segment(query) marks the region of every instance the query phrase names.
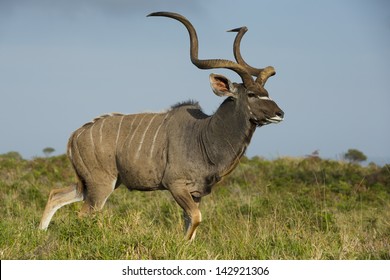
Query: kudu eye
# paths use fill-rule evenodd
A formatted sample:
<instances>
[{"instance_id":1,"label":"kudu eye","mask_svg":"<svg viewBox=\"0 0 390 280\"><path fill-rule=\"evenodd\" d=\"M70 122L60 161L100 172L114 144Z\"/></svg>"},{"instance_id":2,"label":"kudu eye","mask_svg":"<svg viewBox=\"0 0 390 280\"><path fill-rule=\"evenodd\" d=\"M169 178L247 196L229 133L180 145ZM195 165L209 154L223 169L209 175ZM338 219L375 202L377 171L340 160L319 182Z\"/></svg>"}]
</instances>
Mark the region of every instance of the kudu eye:
<instances>
[{"instance_id":1,"label":"kudu eye","mask_svg":"<svg viewBox=\"0 0 390 280\"><path fill-rule=\"evenodd\" d=\"M252 92L250 92L247 94L249 98L253 98L256 97L256 94Z\"/></svg>"}]
</instances>

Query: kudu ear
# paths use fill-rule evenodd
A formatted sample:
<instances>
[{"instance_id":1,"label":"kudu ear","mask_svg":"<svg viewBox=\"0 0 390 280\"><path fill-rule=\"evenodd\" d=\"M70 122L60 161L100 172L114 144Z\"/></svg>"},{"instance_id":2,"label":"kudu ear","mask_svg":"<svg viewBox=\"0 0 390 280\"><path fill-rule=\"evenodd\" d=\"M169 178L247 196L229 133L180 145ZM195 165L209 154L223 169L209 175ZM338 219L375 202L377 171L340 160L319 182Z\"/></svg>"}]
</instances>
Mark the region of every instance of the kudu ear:
<instances>
[{"instance_id":1,"label":"kudu ear","mask_svg":"<svg viewBox=\"0 0 390 280\"><path fill-rule=\"evenodd\" d=\"M210 74L209 78L211 87L214 93L219 96L223 96L227 97L230 96L235 97L236 95L236 88L232 82L229 79L222 75L216 74Z\"/></svg>"}]
</instances>

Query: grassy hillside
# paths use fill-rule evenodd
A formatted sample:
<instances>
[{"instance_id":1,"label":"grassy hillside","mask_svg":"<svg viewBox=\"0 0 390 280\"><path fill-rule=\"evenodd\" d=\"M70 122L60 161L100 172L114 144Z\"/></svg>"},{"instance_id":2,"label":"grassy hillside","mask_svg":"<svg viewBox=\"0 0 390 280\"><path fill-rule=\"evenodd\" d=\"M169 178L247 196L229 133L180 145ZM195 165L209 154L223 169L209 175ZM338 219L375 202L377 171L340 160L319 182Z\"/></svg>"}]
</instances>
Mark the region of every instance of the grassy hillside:
<instances>
[{"instance_id":1,"label":"grassy hillside","mask_svg":"<svg viewBox=\"0 0 390 280\"><path fill-rule=\"evenodd\" d=\"M372 165L366 167L328 160L283 158L271 161L259 158L243 159L237 169L213 190L212 194L204 198L201 206L203 221L199 228L196 240L191 243L183 241L183 226L181 210L166 191L147 192L130 192L124 187L119 188L109 199L104 210L91 218L79 219L76 215L82 203L65 206L56 213L46 233L37 229L50 189L66 186L75 182L73 171L66 157L39 158L28 161L11 154L0 156L0 259L7 259L390 259L390 166L379 167Z\"/></svg>"}]
</instances>

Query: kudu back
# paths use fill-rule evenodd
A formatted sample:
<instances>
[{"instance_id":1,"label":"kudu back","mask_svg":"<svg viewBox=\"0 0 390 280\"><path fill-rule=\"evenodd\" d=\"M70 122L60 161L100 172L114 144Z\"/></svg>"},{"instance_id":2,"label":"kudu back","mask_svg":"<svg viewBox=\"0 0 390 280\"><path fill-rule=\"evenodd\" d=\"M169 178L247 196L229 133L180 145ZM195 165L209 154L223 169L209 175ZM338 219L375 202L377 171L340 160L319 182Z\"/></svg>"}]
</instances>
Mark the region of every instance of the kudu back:
<instances>
[{"instance_id":1,"label":"kudu back","mask_svg":"<svg viewBox=\"0 0 390 280\"><path fill-rule=\"evenodd\" d=\"M198 104L190 102L178 104L163 113L119 114L103 115L84 125L71 134L66 151L77 175L78 181L74 186L52 190L41 220L40 229L47 229L53 214L62 206L79 201L85 201L79 214L84 215L101 209L112 192L121 184L132 190L146 191L159 190L168 190L184 212L186 238L190 240L194 239L197 228L201 221L201 213L199 209L201 198L211 192L212 187L235 168L246 149L256 128L271 123L277 123L283 120L284 113L270 97L264 87L268 78L276 73L272 66L261 69L250 66L243 59L240 53L240 40L247 30L246 27L230 30L237 33L233 47L236 62L222 59L198 59L198 41L195 29L186 18L178 14L167 12L159 12L148 15L169 17L178 20L186 27L190 37L190 55L192 63L200 69L224 68L232 70L240 76L242 83L234 83L222 75L210 74L210 84L215 95L226 97L215 113L211 116L204 114Z\"/></svg>"}]
</instances>

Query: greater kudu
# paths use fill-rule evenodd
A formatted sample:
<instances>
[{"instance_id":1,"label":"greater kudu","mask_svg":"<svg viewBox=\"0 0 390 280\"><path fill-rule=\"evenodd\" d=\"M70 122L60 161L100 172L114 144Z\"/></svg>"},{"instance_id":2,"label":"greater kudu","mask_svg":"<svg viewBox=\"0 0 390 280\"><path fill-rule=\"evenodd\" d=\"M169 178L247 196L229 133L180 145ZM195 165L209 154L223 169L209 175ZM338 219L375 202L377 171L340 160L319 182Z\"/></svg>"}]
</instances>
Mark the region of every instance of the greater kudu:
<instances>
[{"instance_id":1,"label":"greater kudu","mask_svg":"<svg viewBox=\"0 0 390 280\"><path fill-rule=\"evenodd\" d=\"M235 71L241 78L243 83L233 83L222 75L210 74L210 81L213 92L217 95L227 97L213 115L209 116L202 112L197 103L182 103L163 113L145 113L128 115L120 114L103 115L84 125L73 133L68 142L67 153L77 175L78 183L71 187L52 190L40 224L40 229L46 229L56 210L67 204L78 201L85 201L80 214L87 213L101 209L110 195L119 185L124 184L130 190L150 191L155 190L168 190L184 211L186 238L192 240L201 221L201 213L199 209L201 198L211 192L212 187L235 168L247 147L256 128L271 123L279 123L283 118L284 113L269 97L264 85L268 78L275 74L274 68L269 66L263 69L254 68L245 63L240 54L240 41L247 29L244 27L230 31L238 32L234 44L234 54L237 62L219 59L202 60L198 58L198 41L195 29L186 18L178 14L166 12L159 12L148 15L169 17L179 21L188 29L190 40L190 55L192 63L200 69L226 68Z\"/></svg>"}]
</instances>

